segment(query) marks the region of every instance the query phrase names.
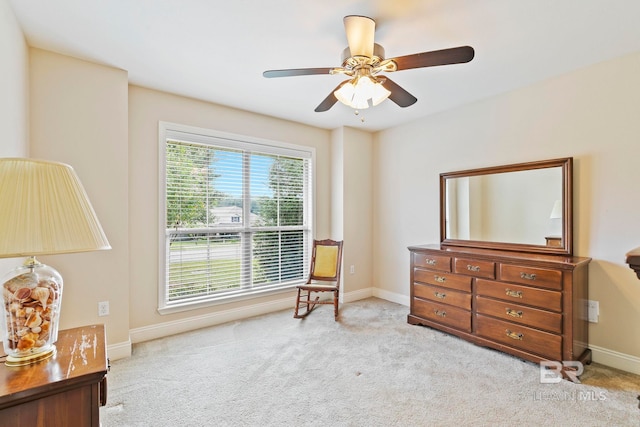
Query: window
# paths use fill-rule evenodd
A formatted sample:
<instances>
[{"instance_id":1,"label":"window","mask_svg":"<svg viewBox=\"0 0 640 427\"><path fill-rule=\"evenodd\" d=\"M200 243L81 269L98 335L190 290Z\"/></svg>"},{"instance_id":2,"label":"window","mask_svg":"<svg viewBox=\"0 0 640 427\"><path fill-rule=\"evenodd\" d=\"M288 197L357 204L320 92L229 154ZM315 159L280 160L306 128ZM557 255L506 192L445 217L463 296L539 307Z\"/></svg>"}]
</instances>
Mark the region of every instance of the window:
<instances>
[{"instance_id":1,"label":"window","mask_svg":"<svg viewBox=\"0 0 640 427\"><path fill-rule=\"evenodd\" d=\"M160 255L162 269L158 311L166 313L260 293L288 289L305 280L308 268L312 218L311 200L313 149L165 123L160 123L161 235L162 247Z\"/></svg>"}]
</instances>

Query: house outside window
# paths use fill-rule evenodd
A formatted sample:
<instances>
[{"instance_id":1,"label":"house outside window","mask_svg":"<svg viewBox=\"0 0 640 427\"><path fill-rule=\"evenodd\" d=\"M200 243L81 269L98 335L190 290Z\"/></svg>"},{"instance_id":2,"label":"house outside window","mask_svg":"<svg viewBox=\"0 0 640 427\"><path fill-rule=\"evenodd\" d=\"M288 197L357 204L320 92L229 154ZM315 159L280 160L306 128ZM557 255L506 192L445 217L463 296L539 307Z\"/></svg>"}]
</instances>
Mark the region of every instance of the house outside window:
<instances>
[{"instance_id":1,"label":"house outside window","mask_svg":"<svg viewBox=\"0 0 640 427\"><path fill-rule=\"evenodd\" d=\"M308 269L310 244L312 236L312 170L314 151L310 148L161 122L160 127L160 217L161 231L159 312L166 313L290 289L305 280Z\"/></svg>"}]
</instances>

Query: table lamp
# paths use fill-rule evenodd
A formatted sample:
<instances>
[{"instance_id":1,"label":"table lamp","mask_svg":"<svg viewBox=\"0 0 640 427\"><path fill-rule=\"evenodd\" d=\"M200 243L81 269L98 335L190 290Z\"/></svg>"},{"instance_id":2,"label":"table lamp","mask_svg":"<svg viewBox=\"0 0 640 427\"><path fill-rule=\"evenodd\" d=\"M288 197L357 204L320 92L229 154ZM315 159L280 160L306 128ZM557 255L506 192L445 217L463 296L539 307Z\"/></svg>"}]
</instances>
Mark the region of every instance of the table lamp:
<instances>
[{"instance_id":1,"label":"table lamp","mask_svg":"<svg viewBox=\"0 0 640 427\"><path fill-rule=\"evenodd\" d=\"M1 301L0 330L6 355L5 364L9 366L25 365L49 358L55 354L63 286L63 279L56 270L37 261L35 256L110 249L109 243L102 229L85 191L73 169L65 164L54 162L20 158L0 158L0 258L28 257L25 263L0 279Z\"/></svg>"},{"instance_id":2,"label":"table lamp","mask_svg":"<svg viewBox=\"0 0 640 427\"><path fill-rule=\"evenodd\" d=\"M561 219L563 215L562 210L563 210L562 201L563 200L555 200L550 215L550 219Z\"/></svg>"}]
</instances>

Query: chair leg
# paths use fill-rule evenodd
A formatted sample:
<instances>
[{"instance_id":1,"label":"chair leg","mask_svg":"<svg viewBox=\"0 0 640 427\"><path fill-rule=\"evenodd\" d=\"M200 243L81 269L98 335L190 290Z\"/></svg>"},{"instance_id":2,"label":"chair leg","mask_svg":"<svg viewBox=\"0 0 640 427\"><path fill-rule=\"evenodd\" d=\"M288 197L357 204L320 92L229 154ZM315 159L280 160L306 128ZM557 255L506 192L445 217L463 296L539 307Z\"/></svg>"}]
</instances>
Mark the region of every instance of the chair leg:
<instances>
[{"instance_id":1,"label":"chair leg","mask_svg":"<svg viewBox=\"0 0 640 427\"><path fill-rule=\"evenodd\" d=\"M334 294L334 320L337 320L339 307L339 296L338 291L335 291Z\"/></svg>"},{"instance_id":2,"label":"chair leg","mask_svg":"<svg viewBox=\"0 0 640 427\"><path fill-rule=\"evenodd\" d=\"M301 289L298 289L298 295L296 301L296 305L294 314L294 318L302 318L306 317L309 313L315 309L318 301L320 297L316 297L312 302L311 297L311 291L307 291L306 295L301 295ZM305 312L299 315L299 306L302 299L303 306L307 306Z\"/></svg>"},{"instance_id":3,"label":"chair leg","mask_svg":"<svg viewBox=\"0 0 640 427\"><path fill-rule=\"evenodd\" d=\"M306 296L306 312L308 312L310 311L311 297L311 291L308 290Z\"/></svg>"},{"instance_id":4,"label":"chair leg","mask_svg":"<svg viewBox=\"0 0 640 427\"><path fill-rule=\"evenodd\" d=\"M299 305L301 293L301 291L299 288L297 291L296 306L295 304L294 318L298 318L299 317L298 313L299 309Z\"/></svg>"}]
</instances>

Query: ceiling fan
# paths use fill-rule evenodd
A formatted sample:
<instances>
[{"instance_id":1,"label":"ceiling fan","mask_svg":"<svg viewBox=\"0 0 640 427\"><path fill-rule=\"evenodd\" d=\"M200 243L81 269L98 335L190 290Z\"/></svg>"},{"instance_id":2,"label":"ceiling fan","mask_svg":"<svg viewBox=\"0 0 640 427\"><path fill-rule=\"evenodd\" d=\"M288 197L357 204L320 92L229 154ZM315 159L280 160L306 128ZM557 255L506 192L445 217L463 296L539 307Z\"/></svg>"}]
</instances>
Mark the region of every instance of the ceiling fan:
<instances>
[{"instance_id":1,"label":"ceiling fan","mask_svg":"<svg viewBox=\"0 0 640 427\"><path fill-rule=\"evenodd\" d=\"M465 46L414 54L387 59L384 58L384 47L374 42L375 21L369 17L353 15L344 17L344 23L348 44L342 55L342 66L331 68L312 68L269 70L264 72L263 76L268 78L324 74L343 74L351 78L340 83L314 110L317 112L327 111L338 101L358 110L377 105L388 97L392 101L401 107L407 107L414 104L418 99L387 77L379 74L409 69L470 62L474 56L474 48Z\"/></svg>"}]
</instances>

